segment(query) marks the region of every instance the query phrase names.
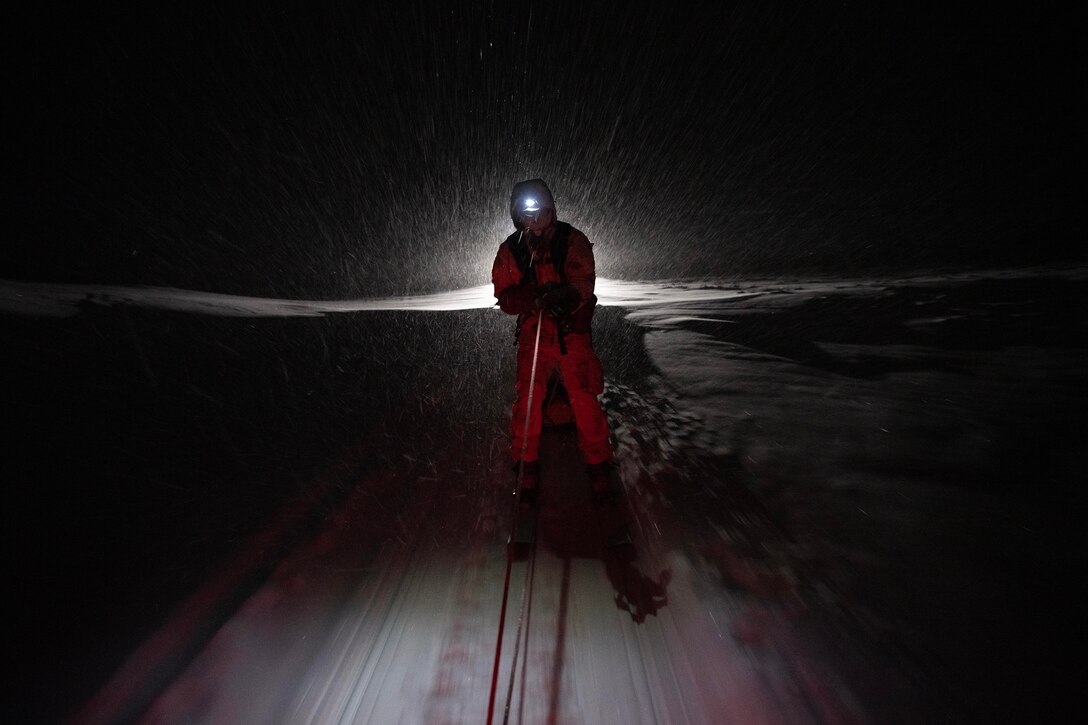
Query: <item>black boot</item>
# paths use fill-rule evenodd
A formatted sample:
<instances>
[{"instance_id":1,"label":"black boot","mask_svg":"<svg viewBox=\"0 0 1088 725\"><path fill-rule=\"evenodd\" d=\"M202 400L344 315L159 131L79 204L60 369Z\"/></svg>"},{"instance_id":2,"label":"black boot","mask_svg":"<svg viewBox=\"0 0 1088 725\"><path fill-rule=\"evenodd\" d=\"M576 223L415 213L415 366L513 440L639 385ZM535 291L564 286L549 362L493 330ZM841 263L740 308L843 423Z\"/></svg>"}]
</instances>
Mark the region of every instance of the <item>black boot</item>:
<instances>
[{"instance_id":1,"label":"black boot","mask_svg":"<svg viewBox=\"0 0 1088 725\"><path fill-rule=\"evenodd\" d=\"M613 466L610 460L598 463L586 465L586 470L590 483L592 500L596 505L606 504L614 501L619 497L612 480L612 474Z\"/></svg>"},{"instance_id":2,"label":"black boot","mask_svg":"<svg viewBox=\"0 0 1088 725\"><path fill-rule=\"evenodd\" d=\"M516 496L520 487L520 502L526 504L532 504L536 502L539 482L539 461L515 462L513 469L515 476L514 492Z\"/></svg>"}]
</instances>

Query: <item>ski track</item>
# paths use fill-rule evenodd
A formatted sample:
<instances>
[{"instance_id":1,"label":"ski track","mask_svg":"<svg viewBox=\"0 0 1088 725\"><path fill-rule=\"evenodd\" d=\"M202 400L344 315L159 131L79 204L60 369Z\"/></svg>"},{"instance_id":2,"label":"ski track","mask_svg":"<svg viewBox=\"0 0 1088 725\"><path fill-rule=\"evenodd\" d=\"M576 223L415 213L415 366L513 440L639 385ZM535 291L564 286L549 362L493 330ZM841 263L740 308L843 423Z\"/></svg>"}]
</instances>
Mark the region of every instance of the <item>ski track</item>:
<instances>
[{"instance_id":1,"label":"ski track","mask_svg":"<svg viewBox=\"0 0 1088 725\"><path fill-rule=\"evenodd\" d=\"M366 545L367 486L360 486L340 504L324 531L290 555L159 698L142 719L148 723L368 723L377 722L444 723L480 722L485 720L505 561L504 542L510 522L505 489L510 473L501 458L488 473L488 482L451 507L435 506L437 483L420 484L400 507L398 533L379 546ZM782 697L792 686L778 681L787 671L759 672L748 653L718 628L730 615L721 598L695 595L697 572L646 539L637 563L644 571L673 570L667 604L637 624L628 609L619 606L601 559L559 555L539 540L525 633L511 705L511 723L800 723L798 705ZM525 562L515 562L496 706L499 723L508 685ZM568 441L568 465L543 480L553 500L583 495L580 457ZM452 527L466 539L454 550L438 545L429 533ZM547 522L541 521L541 536L548 537Z\"/></svg>"}]
</instances>

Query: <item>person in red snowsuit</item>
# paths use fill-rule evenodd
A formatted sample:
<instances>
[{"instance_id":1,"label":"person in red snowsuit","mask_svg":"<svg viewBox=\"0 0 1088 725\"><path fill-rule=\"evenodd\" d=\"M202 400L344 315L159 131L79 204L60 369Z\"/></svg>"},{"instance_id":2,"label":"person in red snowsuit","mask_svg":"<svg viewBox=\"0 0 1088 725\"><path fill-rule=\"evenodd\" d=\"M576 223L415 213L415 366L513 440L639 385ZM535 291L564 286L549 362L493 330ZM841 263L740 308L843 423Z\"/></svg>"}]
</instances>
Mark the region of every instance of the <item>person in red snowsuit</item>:
<instances>
[{"instance_id":1,"label":"person in red snowsuit","mask_svg":"<svg viewBox=\"0 0 1088 725\"><path fill-rule=\"evenodd\" d=\"M546 184L539 178L515 184L511 198L511 218L517 231L500 245L492 270L494 294L502 311L518 317L516 398L511 423L511 452L521 479L522 496L535 495L538 471L538 450L543 418L542 407L549 378L557 369L572 409L581 450L595 497L602 498L611 495L610 475L612 455L609 426L597 396L603 392L603 370L591 342L590 323L596 299L594 294L595 268L592 245L582 232L557 219L553 197ZM528 411L531 379L533 383L532 412ZM534 349L537 349L535 376L533 372ZM561 270L555 263L561 258ZM529 412L527 435L525 422Z\"/></svg>"}]
</instances>

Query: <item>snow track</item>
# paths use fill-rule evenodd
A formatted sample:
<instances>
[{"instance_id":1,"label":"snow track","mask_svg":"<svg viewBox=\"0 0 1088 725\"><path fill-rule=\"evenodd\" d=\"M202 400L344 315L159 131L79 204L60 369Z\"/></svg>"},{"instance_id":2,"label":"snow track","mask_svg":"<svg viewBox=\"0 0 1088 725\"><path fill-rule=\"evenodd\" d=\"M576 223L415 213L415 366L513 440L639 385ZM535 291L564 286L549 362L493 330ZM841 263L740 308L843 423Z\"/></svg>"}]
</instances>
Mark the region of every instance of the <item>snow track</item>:
<instances>
[{"instance_id":1,"label":"snow track","mask_svg":"<svg viewBox=\"0 0 1088 725\"><path fill-rule=\"evenodd\" d=\"M444 723L483 722L486 712L509 524L506 462L498 456L482 482L466 473L452 481L433 481L411 469L388 472L385 484L364 483L348 493L312 540L294 550L146 711L144 723ZM537 555L520 663L516 669L510 723L625 723L798 722L795 706L783 702L765 673L754 668L751 656L720 628L729 606L721 601L706 601L695 572L648 541L638 541L638 553L602 551L573 434L546 434L542 452L545 461ZM392 523L368 520L376 489L406 487ZM500 696L505 696L516 627L508 625L500 671ZM515 562L511 608L514 613L526 562Z\"/></svg>"}]
</instances>

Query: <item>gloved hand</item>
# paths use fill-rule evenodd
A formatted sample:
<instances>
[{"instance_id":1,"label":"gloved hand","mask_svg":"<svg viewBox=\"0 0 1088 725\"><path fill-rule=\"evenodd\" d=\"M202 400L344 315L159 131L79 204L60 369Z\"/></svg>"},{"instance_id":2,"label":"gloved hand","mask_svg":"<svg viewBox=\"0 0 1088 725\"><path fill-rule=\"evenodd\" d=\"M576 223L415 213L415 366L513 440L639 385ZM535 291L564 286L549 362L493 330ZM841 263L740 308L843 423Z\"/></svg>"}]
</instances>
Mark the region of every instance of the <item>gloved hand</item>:
<instances>
[{"instance_id":1,"label":"gloved hand","mask_svg":"<svg viewBox=\"0 0 1088 725\"><path fill-rule=\"evenodd\" d=\"M564 318L576 309L580 301L580 297L575 287L568 283L549 282L541 287L536 303L542 309L558 318Z\"/></svg>"},{"instance_id":2,"label":"gloved hand","mask_svg":"<svg viewBox=\"0 0 1088 725\"><path fill-rule=\"evenodd\" d=\"M511 285L500 293L498 299L500 309L508 314L520 314L534 312L538 309L537 301L539 290L534 286L528 285Z\"/></svg>"}]
</instances>

